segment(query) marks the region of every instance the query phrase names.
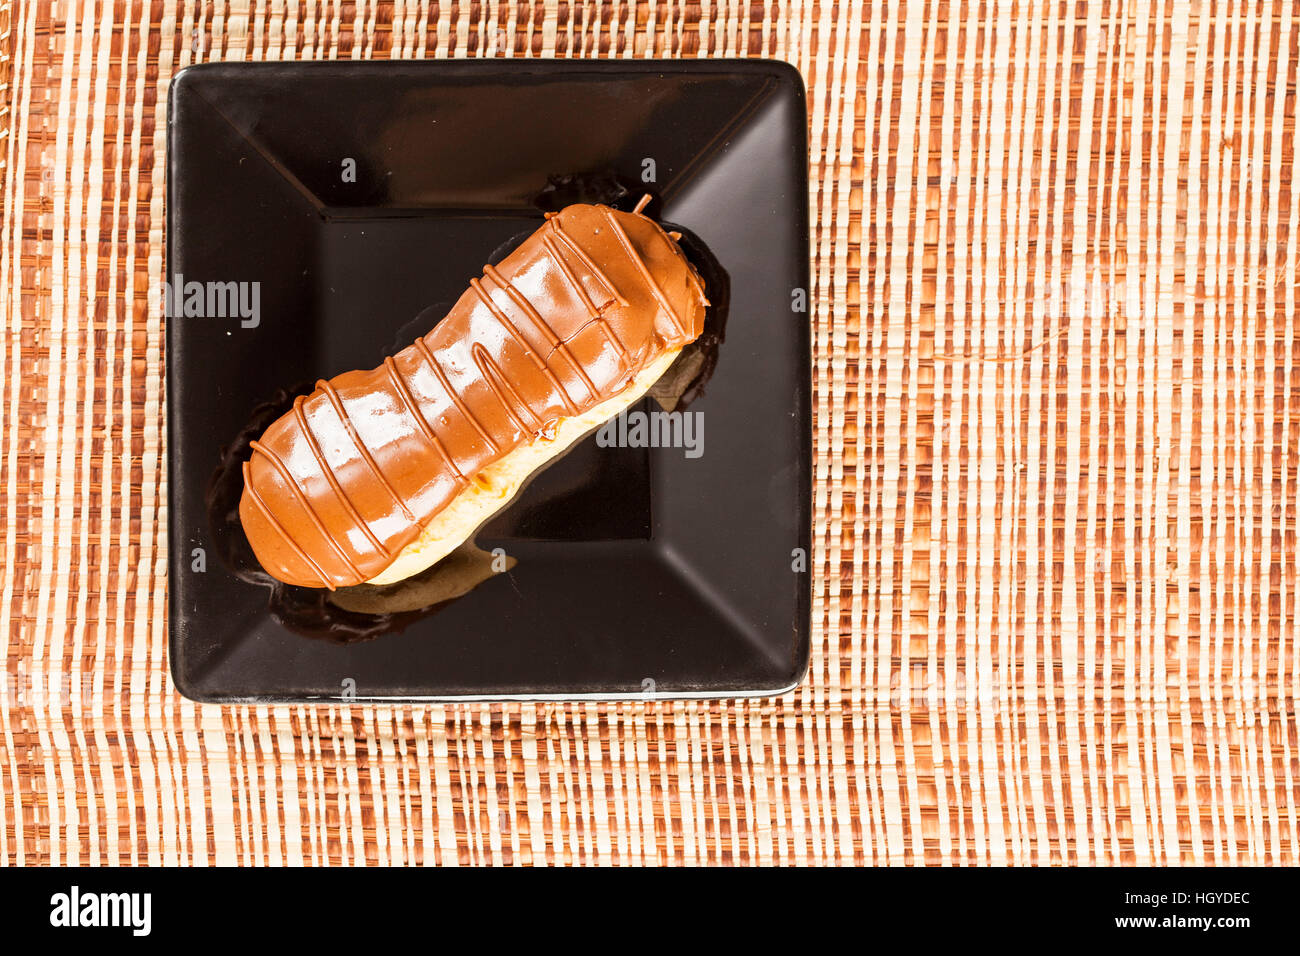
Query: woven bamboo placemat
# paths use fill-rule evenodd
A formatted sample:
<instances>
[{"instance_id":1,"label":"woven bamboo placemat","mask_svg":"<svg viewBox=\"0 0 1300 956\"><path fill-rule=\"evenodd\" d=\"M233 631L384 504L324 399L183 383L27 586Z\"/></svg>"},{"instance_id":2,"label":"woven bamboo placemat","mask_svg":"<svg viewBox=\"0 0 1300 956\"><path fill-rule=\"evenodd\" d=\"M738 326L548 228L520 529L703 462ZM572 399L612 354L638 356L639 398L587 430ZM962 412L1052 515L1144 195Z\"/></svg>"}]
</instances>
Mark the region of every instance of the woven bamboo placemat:
<instances>
[{"instance_id":1,"label":"woven bamboo placemat","mask_svg":"<svg viewBox=\"0 0 1300 956\"><path fill-rule=\"evenodd\" d=\"M0 0L3 190L0 490L0 630L7 633L0 704L0 860L7 862L440 862L1297 863L1298 845L1296 558L1300 369L1297 365L1296 0L1129 2L495 2ZM811 674L796 694L764 702L399 708L197 707L178 697L167 674L161 318L146 303L163 272L165 90L176 69L209 59L501 56L770 56L796 63L808 83L814 254L815 430L814 629Z\"/></svg>"}]
</instances>

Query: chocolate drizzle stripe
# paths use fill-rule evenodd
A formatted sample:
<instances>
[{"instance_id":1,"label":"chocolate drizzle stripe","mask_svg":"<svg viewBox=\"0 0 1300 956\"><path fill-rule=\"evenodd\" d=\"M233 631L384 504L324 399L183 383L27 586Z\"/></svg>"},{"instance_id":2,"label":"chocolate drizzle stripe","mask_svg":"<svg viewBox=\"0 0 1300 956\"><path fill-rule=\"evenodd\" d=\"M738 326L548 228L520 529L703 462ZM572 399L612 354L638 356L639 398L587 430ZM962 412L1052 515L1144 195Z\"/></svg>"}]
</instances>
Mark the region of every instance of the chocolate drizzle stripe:
<instances>
[{"instance_id":1,"label":"chocolate drizzle stripe","mask_svg":"<svg viewBox=\"0 0 1300 956\"><path fill-rule=\"evenodd\" d=\"M471 424L495 454L500 452L500 447L474 415L469 410L467 406L451 386L450 382L425 341L424 336L415 339L414 344L438 379L446 392L450 400Z\"/></svg>"},{"instance_id":2,"label":"chocolate drizzle stripe","mask_svg":"<svg viewBox=\"0 0 1300 956\"><path fill-rule=\"evenodd\" d=\"M452 470L456 478L463 483L468 483L468 479L461 470L420 410L414 396L406 382L401 375L392 356L386 356L384 362L393 383L406 408L426 438Z\"/></svg>"},{"instance_id":3,"label":"chocolate drizzle stripe","mask_svg":"<svg viewBox=\"0 0 1300 956\"><path fill-rule=\"evenodd\" d=\"M636 266L642 277L674 324L679 335L687 335L687 330L681 318L673 308L662 290L624 231L608 208L602 207L603 216L609 223L619 241Z\"/></svg>"},{"instance_id":4,"label":"chocolate drizzle stripe","mask_svg":"<svg viewBox=\"0 0 1300 956\"><path fill-rule=\"evenodd\" d=\"M415 522L415 517L398 492L382 471L359 435L336 389L326 380L317 381L317 387L324 392L342 423L349 434L355 446L370 469L401 509L408 521Z\"/></svg>"},{"instance_id":5,"label":"chocolate drizzle stripe","mask_svg":"<svg viewBox=\"0 0 1300 956\"><path fill-rule=\"evenodd\" d=\"M543 240L543 245L568 281L574 288L587 309L589 316L593 318L599 316L600 312L579 279L564 259L553 237L547 235Z\"/></svg>"},{"instance_id":6,"label":"chocolate drizzle stripe","mask_svg":"<svg viewBox=\"0 0 1300 956\"><path fill-rule=\"evenodd\" d=\"M365 576L325 526L322 520L309 499L299 486L287 465L274 450L253 439L250 443L250 448L264 457L270 462L293 492L296 499L303 505L317 530L329 543L334 551L360 582ZM333 589L333 584L327 580L327 584Z\"/></svg>"},{"instance_id":7,"label":"chocolate drizzle stripe","mask_svg":"<svg viewBox=\"0 0 1300 956\"><path fill-rule=\"evenodd\" d=\"M571 270L551 237L547 236L543 240L543 245L550 254L562 272L576 289L587 307L589 314L600 326L609 341L616 347L625 364L629 362L626 350L622 343L617 337L599 309L593 303L579 279Z\"/></svg>"},{"instance_id":8,"label":"chocolate drizzle stripe","mask_svg":"<svg viewBox=\"0 0 1300 956\"><path fill-rule=\"evenodd\" d=\"M572 354L564 340L560 338L539 312L520 291L493 266L487 265L484 274L495 282L529 318L534 325L547 339L552 349L561 351L593 396L598 398L599 392L581 364Z\"/></svg>"},{"instance_id":9,"label":"chocolate drizzle stripe","mask_svg":"<svg viewBox=\"0 0 1300 956\"><path fill-rule=\"evenodd\" d=\"M501 403L506 413L519 427L521 431L526 432L542 426L542 421L509 383L499 367L481 343L474 343L470 350L477 367L486 383ZM514 400L516 405L532 419L535 425L530 427L516 414L506 396L506 391Z\"/></svg>"},{"instance_id":10,"label":"chocolate drizzle stripe","mask_svg":"<svg viewBox=\"0 0 1300 956\"><path fill-rule=\"evenodd\" d=\"M621 306L625 307L629 304L612 282L595 264L587 254L572 237L563 231L559 218L548 219L548 225L557 237L565 243L566 247L570 249L588 271L603 284L609 293Z\"/></svg>"},{"instance_id":11,"label":"chocolate drizzle stripe","mask_svg":"<svg viewBox=\"0 0 1300 956\"><path fill-rule=\"evenodd\" d=\"M297 423L312 452L336 496L345 507L354 522L363 532L375 547L378 552L386 558L392 558L390 553L359 513L354 504L341 487L334 472L321 450L314 434L309 427L302 409L305 397L300 395L294 402L293 411Z\"/></svg>"},{"instance_id":12,"label":"chocolate drizzle stripe","mask_svg":"<svg viewBox=\"0 0 1300 956\"><path fill-rule=\"evenodd\" d=\"M607 276L599 270L592 261L570 236L563 232L558 218L547 221L551 229L579 259L592 274L597 277L619 304L624 307L628 305L627 301L617 290ZM627 349L614 331L601 310L597 309L594 316L606 337L615 348L626 367L630 369L632 364ZM557 263L564 267L562 260L557 256Z\"/></svg>"},{"instance_id":13,"label":"chocolate drizzle stripe","mask_svg":"<svg viewBox=\"0 0 1300 956\"><path fill-rule=\"evenodd\" d=\"M471 286L487 309L521 346L561 397L571 414L578 415L578 408L560 380L544 361L538 357L527 341L505 314L498 307L480 281L476 278L470 281Z\"/></svg>"},{"instance_id":14,"label":"chocolate drizzle stripe","mask_svg":"<svg viewBox=\"0 0 1300 956\"><path fill-rule=\"evenodd\" d=\"M334 586L328 577L311 557L284 527L271 511L252 482L250 461L243 461L242 468L245 486L253 502L265 519L300 558L309 566L323 584L333 590Z\"/></svg>"},{"instance_id":15,"label":"chocolate drizzle stripe","mask_svg":"<svg viewBox=\"0 0 1300 956\"><path fill-rule=\"evenodd\" d=\"M631 369L632 363L631 358L626 348L603 314L598 314L594 320L603 332L608 340L615 348L625 368Z\"/></svg>"}]
</instances>

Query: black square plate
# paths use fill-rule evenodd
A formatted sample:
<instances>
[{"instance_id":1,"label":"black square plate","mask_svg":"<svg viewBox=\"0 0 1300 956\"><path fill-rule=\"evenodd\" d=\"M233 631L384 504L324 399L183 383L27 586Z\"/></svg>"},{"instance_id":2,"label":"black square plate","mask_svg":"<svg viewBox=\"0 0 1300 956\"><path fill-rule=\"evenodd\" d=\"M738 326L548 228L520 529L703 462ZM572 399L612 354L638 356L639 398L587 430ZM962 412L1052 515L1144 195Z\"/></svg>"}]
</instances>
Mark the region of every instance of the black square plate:
<instances>
[{"instance_id":1,"label":"black square plate","mask_svg":"<svg viewBox=\"0 0 1300 956\"><path fill-rule=\"evenodd\" d=\"M432 61L387 63L203 65L180 72L171 85L168 135L168 279L182 289L236 282L244 307L185 316L184 300L171 291L167 331L170 660L181 693L200 701L269 701L695 697L771 694L796 686L807 667L810 624L811 403L808 276L806 108L802 80L791 66L767 61ZM541 223L544 210L578 199L600 199L629 209L643 191L653 194L652 215L686 233L685 248L706 273L718 336L688 405L703 429L698 458L679 448L601 447L594 434L543 472L476 536L478 548L503 550L514 565L431 610L382 616L339 613L313 589L273 588L259 579L232 513L231 465L272 410L316 379L373 366L436 322L484 266Z\"/></svg>"}]
</instances>

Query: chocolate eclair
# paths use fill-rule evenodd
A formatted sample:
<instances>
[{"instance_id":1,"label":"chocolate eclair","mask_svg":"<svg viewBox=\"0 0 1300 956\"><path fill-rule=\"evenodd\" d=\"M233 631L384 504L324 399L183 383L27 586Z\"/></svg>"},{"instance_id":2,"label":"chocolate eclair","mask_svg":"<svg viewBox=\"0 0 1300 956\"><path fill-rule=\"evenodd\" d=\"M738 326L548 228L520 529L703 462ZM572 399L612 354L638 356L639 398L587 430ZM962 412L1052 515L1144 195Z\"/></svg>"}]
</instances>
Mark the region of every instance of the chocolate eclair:
<instances>
[{"instance_id":1,"label":"chocolate eclair","mask_svg":"<svg viewBox=\"0 0 1300 956\"><path fill-rule=\"evenodd\" d=\"M601 205L571 205L555 214L496 266L486 266L439 324L376 368L324 379L250 445L239 512L249 543L266 572L287 584L332 589L360 584L388 585L424 570L457 548L512 498L532 472L644 395L703 329L706 303L703 281L679 248L676 236L642 213L648 196L629 214Z\"/></svg>"}]
</instances>

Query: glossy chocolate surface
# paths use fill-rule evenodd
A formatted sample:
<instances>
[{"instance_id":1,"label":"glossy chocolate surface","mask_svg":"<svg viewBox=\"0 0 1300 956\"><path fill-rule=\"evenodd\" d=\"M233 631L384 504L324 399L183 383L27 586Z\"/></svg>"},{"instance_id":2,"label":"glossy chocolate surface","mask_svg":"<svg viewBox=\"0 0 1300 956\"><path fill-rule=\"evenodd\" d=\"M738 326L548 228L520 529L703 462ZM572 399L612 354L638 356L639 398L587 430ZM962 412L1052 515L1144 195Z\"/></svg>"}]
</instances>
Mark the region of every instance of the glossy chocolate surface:
<instances>
[{"instance_id":1,"label":"glossy chocolate surface","mask_svg":"<svg viewBox=\"0 0 1300 956\"><path fill-rule=\"evenodd\" d=\"M268 574L287 583L330 588L360 584L384 570L429 520L472 483L480 470L524 443L553 432L559 418L577 416L628 387L635 375L666 351L676 351L702 333L706 302L702 282L669 235L645 215L582 203L545 216L544 224L498 265L489 264L437 326L373 370L349 372L321 383L251 445L240 515L250 543Z\"/></svg>"}]
</instances>

